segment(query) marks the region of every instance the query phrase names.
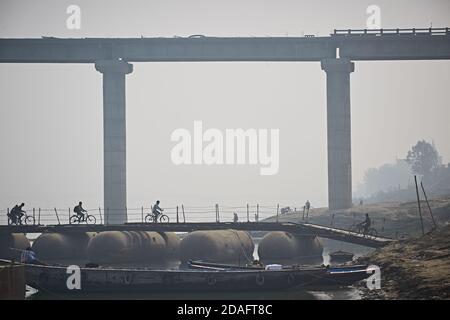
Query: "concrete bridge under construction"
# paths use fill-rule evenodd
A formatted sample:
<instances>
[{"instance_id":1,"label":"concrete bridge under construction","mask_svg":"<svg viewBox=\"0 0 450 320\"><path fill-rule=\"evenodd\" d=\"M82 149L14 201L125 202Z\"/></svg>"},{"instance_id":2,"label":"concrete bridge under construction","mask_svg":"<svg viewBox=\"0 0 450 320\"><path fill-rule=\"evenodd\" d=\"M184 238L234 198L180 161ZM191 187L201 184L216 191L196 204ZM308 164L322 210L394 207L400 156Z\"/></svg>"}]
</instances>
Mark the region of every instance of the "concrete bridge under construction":
<instances>
[{"instance_id":1,"label":"concrete bridge under construction","mask_svg":"<svg viewBox=\"0 0 450 320\"><path fill-rule=\"evenodd\" d=\"M39 39L0 39L0 63L83 63L94 64L97 71L103 74L104 177L104 207L119 213L112 216L104 216L109 228L112 228L111 224L118 224L117 229L127 221L126 182L126 139L125 76L133 71L132 62L181 62L250 61L295 62L312 61L319 62L327 77L327 129L328 173L328 201L330 210L348 208L352 206L350 75L354 70L354 61L417 60L450 60L450 35L449 28L436 29L425 29L338 30L326 37L252 37L242 38L197 36L185 38L158 38L112 39L105 38L61 39L50 37ZM306 230L313 227L301 224L298 228ZM244 224L235 227L244 228Z\"/></svg>"},{"instance_id":2,"label":"concrete bridge under construction","mask_svg":"<svg viewBox=\"0 0 450 320\"><path fill-rule=\"evenodd\" d=\"M285 231L300 236L317 236L330 239L376 248L386 245L396 240L382 237L365 236L358 233L340 229L307 223L290 223L268 222L240 222L236 223L232 222L190 222L186 223L128 223L120 225L116 224L108 225L75 225L71 224L63 225L36 225L0 226L0 235L6 233L42 233L46 232L65 233L115 231L147 231L166 232L170 231L175 232L190 232L198 230L222 230L229 229L249 231Z\"/></svg>"}]
</instances>

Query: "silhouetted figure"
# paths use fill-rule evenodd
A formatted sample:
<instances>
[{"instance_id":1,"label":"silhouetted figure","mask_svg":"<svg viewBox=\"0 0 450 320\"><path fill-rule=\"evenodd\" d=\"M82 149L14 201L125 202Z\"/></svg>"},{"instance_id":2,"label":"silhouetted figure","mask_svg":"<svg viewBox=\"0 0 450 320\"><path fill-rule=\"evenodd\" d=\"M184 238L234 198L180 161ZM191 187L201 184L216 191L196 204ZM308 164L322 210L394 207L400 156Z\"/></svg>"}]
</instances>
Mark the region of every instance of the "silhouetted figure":
<instances>
[{"instance_id":1,"label":"silhouetted figure","mask_svg":"<svg viewBox=\"0 0 450 320\"><path fill-rule=\"evenodd\" d=\"M80 220L85 220L85 215L83 214L88 212L82 207L82 202L80 201L78 205L74 207L73 211L76 213Z\"/></svg>"},{"instance_id":2,"label":"silhouetted figure","mask_svg":"<svg viewBox=\"0 0 450 320\"><path fill-rule=\"evenodd\" d=\"M12 209L9 214L12 222L14 224L22 224L22 222L21 220L25 213L25 211L21 208L23 208L25 204L23 203L19 204L21 205L15 205Z\"/></svg>"},{"instance_id":3,"label":"silhouetted figure","mask_svg":"<svg viewBox=\"0 0 450 320\"><path fill-rule=\"evenodd\" d=\"M163 210L160 206L159 207L160 202L158 199L155 204L152 208L152 213L154 217L154 222L156 223L158 219L159 215L161 215Z\"/></svg>"},{"instance_id":4,"label":"silhouetted figure","mask_svg":"<svg viewBox=\"0 0 450 320\"><path fill-rule=\"evenodd\" d=\"M365 217L365 221L362 222L363 233L366 234L368 231L371 225L371 220L368 214L366 213Z\"/></svg>"},{"instance_id":5,"label":"silhouetted figure","mask_svg":"<svg viewBox=\"0 0 450 320\"><path fill-rule=\"evenodd\" d=\"M307 218L309 217L310 203L308 199L305 204L305 210Z\"/></svg>"},{"instance_id":6,"label":"silhouetted figure","mask_svg":"<svg viewBox=\"0 0 450 320\"><path fill-rule=\"evenodd\" d=\"M233 213L233 222L236 223L238 222L238 217L237 213Z\"/></svg>"}]
</instances>

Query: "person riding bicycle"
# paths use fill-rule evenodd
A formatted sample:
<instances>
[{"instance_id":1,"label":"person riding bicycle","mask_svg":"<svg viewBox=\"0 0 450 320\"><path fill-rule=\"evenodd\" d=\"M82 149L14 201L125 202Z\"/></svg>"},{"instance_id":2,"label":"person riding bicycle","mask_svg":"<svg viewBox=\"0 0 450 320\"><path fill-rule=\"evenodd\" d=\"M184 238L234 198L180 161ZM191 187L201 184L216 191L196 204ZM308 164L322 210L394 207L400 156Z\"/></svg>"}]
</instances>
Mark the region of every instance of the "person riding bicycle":
<instances>
[{"instance_id":1,"label":"person riding bicycle","mask_svg":"<svg viewBox=\"0 0 450 320\"><path fill-rule=\"evenodd\" d=\"M367 234L369 229L371 225L371 220L368 214L366 212L365 218L365 222L364 220L361 224L362 229L363 227L363 233L366 234Z\"/></svg>"},{"instance_id":2,"label":"person riding bicycle","mask_svg":"<svg viewBox=\"0 0 450 320\"><path fill-rule=\"evenodd\" d=\"M80 220L84 221L85 219L85 215L83 214L88 212L82 207L82 202L80 201L78 205L74 207L73 211L76 213Z\"/></svg>"},{"instance_id":3,"label":"person riding bicycle","mask_svg":"<svg viewBox=\"0 0 450 320\"><path fill-rule=\"evenodd\" d=\"M161 215L164 210L159 206L160 202L158 199L155 204L152 208L152 213L154 217L154 222L157 222L159 215Z\"/></svg>"},{"instance_id":4,"label":"person riding bicycle","mask_svg":"<svg viewBox=\"0 0 450 320\"><path fill-rule=\"evenodd\" d=\"M21 209L23 208L25 204L23 203L19 204L21 205L15 205L10 212L9 215L13 223L18 224L16 223L21 223L21 220L24 215L26 212L23 210Z\"/></svg>"}]
</instances>

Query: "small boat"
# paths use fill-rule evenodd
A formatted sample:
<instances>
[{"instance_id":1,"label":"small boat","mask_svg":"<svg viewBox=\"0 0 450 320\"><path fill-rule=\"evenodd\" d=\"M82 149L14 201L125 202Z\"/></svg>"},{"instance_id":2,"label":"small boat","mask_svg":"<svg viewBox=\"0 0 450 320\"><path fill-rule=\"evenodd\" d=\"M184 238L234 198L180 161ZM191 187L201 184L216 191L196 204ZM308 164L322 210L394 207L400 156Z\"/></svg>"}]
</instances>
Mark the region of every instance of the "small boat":
<instances>
[{"instance_id":1,"label":"small boat","mask_svg":"<svg viewBox=\"0 0 450 320\"><path fill-rule=\"evenodd\" d=\"M347 286L367 278L372 274L365 265L338 267L295 267L277 270L253 269L194 270L160 270L139 268L87 267L79 267L79 289L68 288L68 283L74 280L75 275L73 266L59 266L23 264L25 268L26 284L33 288L47 292L72 293L117 292L158 292L181 291L197 292L222 291L283 290L298 288L311 288L326 286Z\"/></svg>"},{"instance_id":2,"label":"small boat","mask_svg":"<svg viewBox=\"0 0 450 320\"><path fill-rule=\"evenodd\" d=\"M329 254L330 258L330 261L336 262L340 262L340 263L344 262L348 262L353 260L354 255L353 253L340 250L334 252Z\"/></svg>"},{"instance_id":3,"label":"small boat","mask_svg":"<svg viewBox=\"0 0 450 320\"><path fill-rule=\"evenodd\" d=\"M200 261L193 261L191 260L187 262L187 264L188 268L192 269L203 270L265 270L264 266L260 265L261 264L249 265L241 266L228 264L224 264L208 262Z\"/></svg>"}]
</instances>

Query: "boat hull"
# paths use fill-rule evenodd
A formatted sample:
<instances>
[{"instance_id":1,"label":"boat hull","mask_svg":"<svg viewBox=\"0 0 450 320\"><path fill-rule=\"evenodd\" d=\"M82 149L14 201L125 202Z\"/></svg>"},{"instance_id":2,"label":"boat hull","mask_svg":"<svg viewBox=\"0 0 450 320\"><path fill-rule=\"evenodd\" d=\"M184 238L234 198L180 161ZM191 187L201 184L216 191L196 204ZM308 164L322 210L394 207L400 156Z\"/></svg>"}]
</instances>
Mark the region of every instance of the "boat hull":
<instances>
[{"instance_id":1,"label":"boat hull","mask_svg":"<svg viewBox=\"0 0 450 320\"><path fill-rule=\"evenodd\" d=\"M346 286L367 278L369 275L364 268L355 269L348 272L340 272L334 273L326 268L318 268L291 270L228 270L224 271L174 270L145 270L102 268L80 268L80 289L69 289L73 277L72 273L68 273L66 267L26 265L26 281L28 285L36 289L49 292L83 293L90 292L141 292L202 291L235 291L268 290L285 290L295 288L306 288L326 286Z\"/></svg>"}]
</instances>

